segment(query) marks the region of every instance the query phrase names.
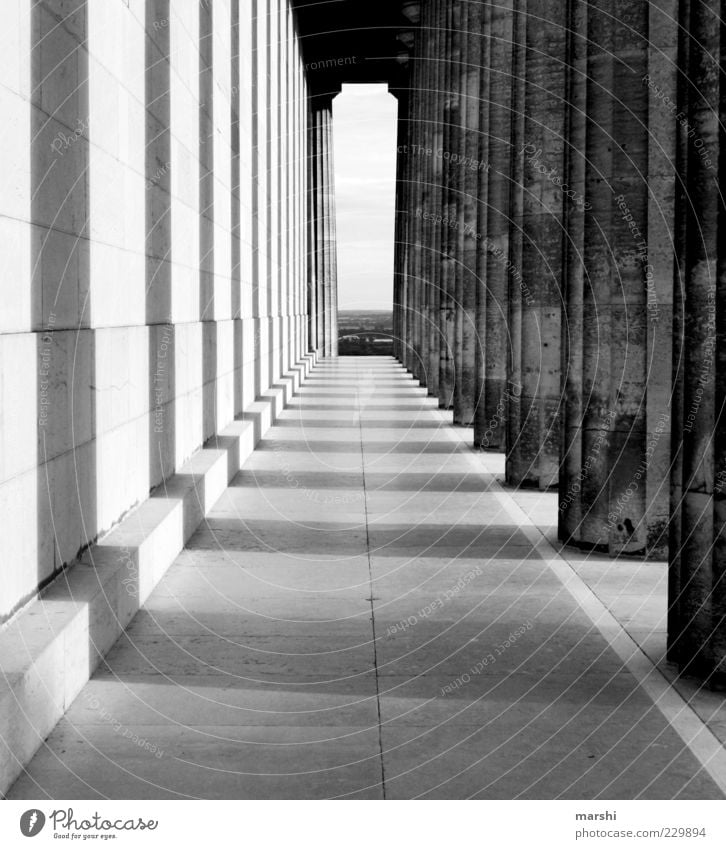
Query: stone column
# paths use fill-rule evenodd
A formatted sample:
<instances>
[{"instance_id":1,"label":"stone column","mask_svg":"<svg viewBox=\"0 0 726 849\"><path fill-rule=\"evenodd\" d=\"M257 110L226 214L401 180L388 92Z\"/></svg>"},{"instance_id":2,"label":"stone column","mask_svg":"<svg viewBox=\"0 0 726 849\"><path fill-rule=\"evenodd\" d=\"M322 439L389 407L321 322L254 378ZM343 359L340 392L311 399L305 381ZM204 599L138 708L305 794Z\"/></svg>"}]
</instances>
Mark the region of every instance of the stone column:
<instances>
[{"instance_id":1,"label":"stone column","mask_svg":"<svg viewBox=\"0 0 726 849\"><path fill-rule=\"evenodd\" d=\"M410 88L404 120L405 124L405 137L403 179L404 187L403 191L404 199L402 230L402 266L401 271L402 307L401 319L402 363L411 372L414 363L412 340L412 309L411 305L413 284L411 278L412 256L413 219L415 214L413 194L413 162L409 149L415 138L413 117L414 107L414 91ZM415 71L415 61L412 61L411 75L412 81Z\"/></svg>"},{"instance_id":2,"label":"stone column","mask_svg":"<svg viewBox=\"0 0 726 849\"><path fill-rule=\"evenodd\" d=\"M394 355L401 363L406 364L405 325L405 299L406 235L408 216L408 185L407 176L408 158L407 154L409 97L407 91L397 90L395 94L398 100L398 117L396 186L395 250L393 316Z\"/></svg>"},{"instance_id":3,"label":"stone column","mask_svg":"<svg viewBox=\"0 0 726 849\"><path fill-rule=\"evenodd\" d=\"M319 353L325 356L337 356L337 268L335 242L335 212L334 179L332 153L332 93L314 94L310 99L311 145L309 170L312 196L311 204L314 214L311 237L315 240L311 248L314 252L315 286L317 317L317 341Z\"/></svg>"},{"instance_id":4,"label":"stone column","mask_svg":"<svg viewBox=\"0 0 726 849\"><path fill-rule=\"evenodd\" d=\"M565 95L567 37L566 0L526 0L520 8L525 15L525 45L523 89L523 115L515 121L512 155L516 163L517 182L514 186L509 278L509 321L511 333L506 455L506 482L513 486L533 485L545 490L557 483L559 462L560 334L561 294L563 267L563 218L566 204L577 202L566 194L564 144L566 114Z\"/></svg>"},{"instance_id":5,"label":"stone column","mask_svg":"<svg viewBox=\"0 0 726 849\"><path fill-rule=\"evenodd\" d=\"M320 189L322 175L320 149L320 117L310 98L308 150L308 168L309 180L308 189L310 222L309 233L309 245L310 267L312 271L311 290L310 295L313 307L311 311L314 315L314 338L315 350L321 357L324 352L324 344L323 259L320 247L322 239L322 193Z\"/></svg>"},{"instance_id":6,"label":"stone column","mask_svg":"<svg viewBox=\"0 0 726 849\"><path fill-rule=\"evenodd\" d=\"M326 342L327 356L338 357L338 301L337 278L337 238L335 192L334 149L332 119L332 97L331 106L326 112L324 143L325 167L326 233L327 240L325 245L326 261L326 306L330 316L325 318L328 323L328 338Z\"/></svg>"},{"instance_id":7,"label":"stone column","mask_svg":"<svg viewBox=\"0 0 726 849\"><path fill-rule=\"evenodd\" d=\"M295 169L295 195L293 227L295 271L296 281L296 348L295 361L300 360L308 350L307 339L308 330L306 317L305 278L305 215L303 206L305 202L304 185L304 164L306 160L304 150L304 117L302 111L302 64L299 48L299 38L293 22L293 30L295 37L294 96L294 120L295 124L294 147Z\"/></svg>"},{"instance_id":8,"label":"stone column","mask_svg":"<svg viewBox=\"0 0 726 849\"><path fill-rule=\"evenodd\" d=\"M311 253L310 228L306 225L308 216L309 174L308 164L309 158L308 110L307 86L305 78L304 65L300 62L299 99L298 110L300 126L300 200L299 218L300 238L300 268L302 308L303 317L301 323L301 356L312 350L312 328L316 320L312 310L309 285L309 257Z\"/></svg>"},{"instance_id":9,"label":"stone column","mask_svg":"<svg viewBox=\"0 0 726 849\"><path fill-rule=\"evenodd\" d=\"M443 158L444 130L443 115L445 98L446 42L446 0L433 0L431 11L432 25L434 29L431 53L430 136L429 172L431 185L430 215L435 216L440 214L443 201ZM429 396L439 397L440 360L442 343L441 314L441 286L443 229L440 223L431 218L428 234L430 247L427 273L430 285L429 344L429 359L427 364Z\"/></svg>"},{"instance_id":10,"label":"stone column","mask_svg":"<svg viewBox=\"0 0 726 849\"><path fill-rule=\"evenodd\" d=\"M426 211L427 188L425 182L426 112L426 94L425 90L426 60L429 34L420 22L416 37L416 59L412 83L413 87L412 95L414 107L413 117L413 130L414 146L408 150L412 161L412 207L414 214L412 221L411 260L410 272L412 291L412 335L413 351L412 374L424 384L426 379L424 329L424 317L427 293L423 270L424 240L424 215Z\"/></svg>"},{"instance_id":11,"label":"stone column","mask_svg":"<svg viewBox=\"0 0 726 849\"><path fill-rule=\"evenodd\" d=\"M403 292L403 277L405 260L404 239L403 235L405 227L406 215L406 182L404 178L406 163L406 132L407 98L404 92L399 90L395 92L398 103L396 187L396 202L394 260L393 333L393 352L395 357L403 363L404 351L402 332Z\"/></svg>"},{"instance_id":12,"label":"stone column","mask_svg":"<svg viewBox=\"0 0 726 849\"><path fill-rule=\"evenodd\" d=\"M402 141L401 170L401 189L402 205L400 209L401 220L400 229L400 320L401 360L403 365L410 370L411 360L410 304L409 271L411 257L412 201L412 161L408 151L413 138L413 124L412 120L413 104L413 93L410 87L405 102L405 108L399 118L399 137ZM412 56L410 63L410 79L413 80L415 62Z\"/></svg>"},{"instance_id":13,"label":"stone column","mask_svg":"<svg viewBox=\"0 0 726 849\"><path fill-rule=\"evenodd\" d=\"M454 402L454 423L470 426L474 421L476 398L476 371L478 338L476 318L477 290L481 284L478 275L478 259L486 223L486 205L480 196L479 173L483 166L482 151L486 152L488 113L490 6L473 3L464 6L461 95L463 99L462 116L464 130L460 138L458 167L462 186L458 220L458 250L461 261L457 263L456 356L456 372Z\"/></svg>"},{"instance_id":14,"label":"stone column","mask_svg":"<svg viewBox=\"0 0 726 849\"><path fill-rule=\"evenodd\" d=\"M573 31L587 32L586 65L579 44L572 69L571 103L586 105L584 126L573 110L573 139L581 148L570 147L569 189L585 208L583 221L570 211L566 222L572 245L567 268L564 375L565 415L564 453L560 481L560 538L567 543L617 554L661 554L667 506L663 490L650 484L666 475L660 460L668 449L670 422L667 397L671 379L668 296L658 303L659 291L669 288L668 249L651 226L654 213L666 200L657 172L650 187L650 166L663 161L659 154L676 122L653 123L653 139L649 139L650 105L656 103L647 82L649 64L660 55L658 43L651 46L650 31L659 12L656 4L634 4L625 0L595 0L584 10L574 5Z\"/></svg>"},{"instance_id":15,"label":"stone column","mask_svg":"<svg viewBox=\"0 0 726 849\"><path fill-rule=\"evenodd\" d=\"M424 383L426 379L426 370L424 358L424 340L425 282L423 278L424 263L423 259L424 251L423 236L426 207L425 167L426 155L426 113L425 75L428 34L419 22L415 38L411 86L411 118L408 151L409 163L409 254L408 270L410 353L409 371Z\"/></svg>"},{"instance_id":16,"label":"stone column","mask_svg":"<svg viewBox=\"0 0 726 849\"><path fill-rule=\"evenodd\" d=\"M431 361L431 324L435 300L433 276L435 266L431 248L431 240L434 224L431 218L433 195L433 152L432 143L434 114L434 48L436 37L433 0L423 0L420 11L421 63L420 85L421 89L420 140L421 149L416 154L418 178L421 186L421 209L418 281L421 292L421 306L419 318L420 330L420 355L421 365L419 378L422 385L429 388L432 376Z\"/></svg>"},{"instance_id":17,"label":"stone column","mask_svg":"<svg viewBox=\"0 0 726 849\"><path fill-rule=\"evenodd\" d=\"M330 125L332 118L332 102L329 109L326 102L326 108L321 110L320 143L321 168L322 174L321 185L322 207L322 243L321 247L324 268L323 275L324 310L324 355L329 358L332 354L333 320L334 312L333 289L333 270L334 248L332 224L332 212L334 208L334 201L330 179L331 175L330 151Z\"/></svg>"},{"instance_id":18,"label":"stone column","mask_svg":"<svg viewBox=\"0 0 726 849\"><path fill-rule=\"evenodd\" d=\"M461 187L461 172L459 167L452 162L451 152L458 150L462 131L461 118L460 74L462 37L461 24L463 1L459 0L446 0L445 80L444 84L445 98L443 117L444 125L443 164L444 184L442 203L442 262L440 316L441 345L440 350L439 394L440 406L447 409L453 407L455 382L456 330L456 300L457 226Z\"/></svg>"},{"instance_id":19,"label":"stone column","mask_svg":"<svg viewBox=\"0 0 726 849\"><path fill-rule=\"evenodd\" d=\"M513 81L514 5L514 0L502 0L491 8L491 41L488 74L488 104L481 103L486 117L482 117L483 132L481 136L479 183L480 209L483 219L478 228L483 237L479 244L477 273L480 281L477 293L476 399L474 442L476 447L497 451L504 450L506 411L507 338L508 316L510 199L512 186L510 169L512 164L511 147Z\"/></svg>"},{"instance_id":20,"label":"stone column","mask_svg":"<svg viewBox=\"0 0 726 849\"><path fill-rule=\"evenodd\" d=\"M318 178L316 149L317 151L317 129L312 108L307 113L308 121L306 155L307 171L307 268L308 282L307 291L308 307L309 345L311 351L319 353L322 335L319 296L319 276L317 243L318 221L318 201L319 195L317 190Z\"/></svg>"},{"instance_id":21,"label":"stone column","mask_svg":"<svg viewBox=\"0 0 726 849\"><path fill-rule=\"evenodd\" d=\"M713 688L726 687L726 585L723 579L726 562L726 438L723 324L724 318L723 286L719 287L726 257L723 229L724 150L719 119L726 107L726 92L719 60L725 50L719 4L682 2L681 89L678 106L680 175L685 178L679 201L677 244L680 274L676 290L674 428L669 585L668 658L685 673L705 678Z\"/></svg>"}]
</instances>

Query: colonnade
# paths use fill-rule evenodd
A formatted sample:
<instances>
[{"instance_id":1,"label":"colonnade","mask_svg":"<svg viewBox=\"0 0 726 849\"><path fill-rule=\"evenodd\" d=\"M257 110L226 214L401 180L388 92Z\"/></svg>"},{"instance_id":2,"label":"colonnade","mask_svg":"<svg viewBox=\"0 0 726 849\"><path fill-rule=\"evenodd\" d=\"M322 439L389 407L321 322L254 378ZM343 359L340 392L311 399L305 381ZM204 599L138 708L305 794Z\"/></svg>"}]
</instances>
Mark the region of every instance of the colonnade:
<instances>
[{"instance_id":1,"label":"colonnade","mask_svg":"<svg viewBox=\"0 0 726 849\"><path fill-rule=\"evenodd\" d=\"M723 267L723 167L719 115L726 102L718 3L557 0L423 0L409 66L410 88L400 94L394 318L397 357L460 424L473 426L475 447L506 452L506 484L558 490L560 541L591 551L670 559L669 654L682 668L717 680L726 654L726 594L723 587L726 460L722 411L726 373L718 332L723 308L718 283Z\"/></svg>"}]
</instances>

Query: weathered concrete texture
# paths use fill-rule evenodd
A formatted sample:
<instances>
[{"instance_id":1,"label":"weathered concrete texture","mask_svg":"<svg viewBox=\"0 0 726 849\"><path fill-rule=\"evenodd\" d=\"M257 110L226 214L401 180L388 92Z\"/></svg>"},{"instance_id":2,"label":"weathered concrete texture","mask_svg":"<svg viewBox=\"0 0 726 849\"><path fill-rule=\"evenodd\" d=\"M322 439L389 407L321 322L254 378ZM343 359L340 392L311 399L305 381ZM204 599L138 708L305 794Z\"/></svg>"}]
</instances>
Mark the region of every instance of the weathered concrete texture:
<instances>
[{"instance_id":1,"label":"weathered concrete texture","mask_svg":"<svg viewBox=\"0 0 726 849\"><path fill-rule=\"evenodd\" d=\"M308 169L307 188L307 235L309 247L308 256L308 297L310 305L309 321L310 327L310 346L318 354L324 347L324 337L322 291L322 268L320 262L321 257L318 248L321 208L321 194L319 190L320 178L319 168L320 159L317 153L319 145L317 122L313 119L313 112L310 108L308 117L307 150L306 164Z\"/></svg>"},{"instance_id":2,"label":"weathered concrete texture","mask_svg":"<svg viewBox=\"0 0 726 849\"><path fill-rule=\"evenodd\" d=\"M393 307L393 352L397 359L405 365L407 364L407 356L405 338L405 286L407 215L408 206L407 155L409 98L407 91L403 90L392 90L398 101L397 141L396 196L395 239L394 254Z\"/></svg>"},{"instance_id":3,"label":"weathered concrete texture","mask_svg":"<svg viewBox=\"0 0 726 849\"><path fill-rule=\"evenodd\" d=\"M310 176L309 191L311 195L310 204L315 214L315 221L311 228L311 236L315 239L313 249L315 253L313 264L317 293L317 340L320 353L326 356L337 356L337 253L335 239L335 201L332 126L332 93L314 93L310 98L311 143L312 147L309 162Z\"/></svg>"},{"instance_id":4,"label":"weathered concrete texture","mask_svg":"<svg viewBox=\"0 0 726 849\"><path fill-rule=\"evenodd\" d=\"M506 480L511 486L532 485L545 489L557 484L559 463L560 353L563 265L563 222L566 204L578 204L564 182L565 158L566 103L564 99L568 36L566 24L567 3L563 0L525 0L519 11L524 20L524 44L517 44L515 50L524 49L521 95L524 109L515 121L512 155L516 161L510 244L509 313L511 352L507 401Z\"/></svg>"},{"instance_id":5,"label":"weathered concrete texture","mask_svg":"<svg viewBox=\"0 0 726 849\"><path fill-rule=\"evenodd\" d=\"M431 236L434 225L430 215L422 216L433 208L432 198L434 193L433 174L433 157L428 153L432 148L433 129L435 124L433 80L434 74L434 45L437 35L434 19L434 2L421 4L420 30L422 39L421 76L421 107L420 140L425 152L417 154L421 195L420 248L418 252L418 278L421 291L420 324L420 382L431 391L431 351L432 339L431 326L434 298L434 289L432 278L436 263L431 251Z\"/></svg>"},{"instance_id":6,"label":"weathered concrete texture","mask_svg":"<svg viewBox=\"0 0 726 849\"><path fill-rule=\"evenodd\" d=\"M397 281L394 285L394 332L398 339L397 356L413 375L436 397L439 393L441 348L449 344L447 334L450 325L441 326L441 282L443 274L443 251L447 237L442 210L445 203L444 108L449 68L447 57L447 0L428 0L421 4L420 18L413 39L413 50L410 60L410 88L406 93L396 92L399 99L398 165L399 171L396 236L397 244L395 270Z\"/></svg>"},{"instance_id":7,"label":"weathered concrete texture","mask_svg":"<svg viewBox=\"0 0 726 849\"><path fill-rule=\"evenodd\" d=\"M336 357L338 353L338 309L337 286L337 249L335 199L335 176L333 151L332 106L331 102L331 109L326 114L324 125L325 132L324 136L325 178L325 219L326 233L325 250L327 259L326 264L325 290L326 294L326 314L327 336L325 342L325 350L326 356Z\"/></svg>"},{"instance_id":8,"label":"weathered concrete texture","mask_svg":"<svg viewBox=\"0 0 726 849\"><path fill-rule=\"evenodd\" d=\"M431 213L438 213L441 208L443 193L443 160L437 153L443 149L443 115L445 95L444 86L446 65L444 48L446 36L445 23L445 0L432 0L431 5L431 19L435 29L430 58L432 79L430 103L431 108L429 136L430 140L431 160L429 169L431 184ZM443 228L432 220L428 233L431 262L426 268L431 289L429 323L429 359L427 365L427 388L430 395L439 398L440 365L441 347L445 344L440 323L442 266L441 265Z\"/></svg>"},{"instance_id":9,"label":"weathered concrete texture","mask_svg":"<svg viewBox=\"0 0 726 849\"><path fill-rule=\"evenodd\" d=\"M333 109L333 93L310 93L310 130L309 137L310 155L308 159L308 202L315 219L309 225L313 256L310 263L310 268L314 281L311 287L315 293L315 340L318 353L325 356L336 356L338 349L337 251L335 241L335 179L333 163L333 140L332 131Z\"/></svg>"},{"instance_id":10,"label":"weathered concrete texture","mask_svg":"<svg viewBox=\"0 0 726 849\"><path fill-rule=\"evenodd\" d=\"M420 26L416 43L413 79L411 126L413 143L408 152L411 159L411 182L412 212L409 255L408 280L410 295L410 318L412 359L410 372L419 379L424 380L426 369L424 346L424 315L426 295L426 281L422 275L423 237L426 186L424 181L425 157L419 152L425 145L426 105L426 93L424 87L427 45L431 34L424 26Z\"/></svg>"},{"instance_id":11,"label":"weathered concrete texture","mask_svg":"<svg viewBox=\"0 0 726 849\"><path fill-rule=\"evenodd\" d=\"M571 88L585 86L586 112L584 159L584 227L570 217L573 239L582 243L582 270L571 269L568 284L565 394L566 414L565 459L560 484L561 509L560 538L573 544L616 552L656 554L663 553L667 506L664 488L647 484L648 479L661 482L666 475L669 454L670 412L668 405L671 376L670 346L660 349L670 326L670 307L667 295L661 315L656 299L654 268L661 274L659 289L667 289L669 247L653 214L661 202L667 232L673 190L663 179L663 145L673 147L675 124L656 120L646 76L652 59L658 73L664 70L663 58L658 56L659 42L672 51L676 25L666 14L635 4L622 2L589 4L586 25L589 42L586 79L581 76L582 67L573 68ZM653 19L656 44L649 48L649 14ZM649 188L649 163L655 166L653 197ZM622 44L628 43L627 62L621 61ZM653 139L648 135L651 116L655 122ZM649 219L653 220L652 242L649 246ZM664 329L653 329L662 321Z\"/></svg>"},{"instance_id":12,"label":"weathered concrete texture","mask_svg":"<svg viewBox=\"0 0 726 849\"><path fill-rule=\"evenodd\" d=\"M462 257L458 252L458 221L461 198L461 168L452 161L452 152L458 150L463 129L462 125L461 68L462 43L465 35L461 28L461 19L464 3L460 0L445 0L445 27L446 39L444 51L444 79L443 140L442 155L449 154L443 161L443 179L442 206L439 214L442 219L441 272L441 287L439 325L441 337L439 379L439 403L442 408L449 409L453 407L455 384L456 330L456 312L459 307L456 300L456 268Z\"/></svg>"},{"instance_id":13,"label":"weathered concrete texture","mask_svg":"<svg viewBox=\"0 0 726 849\"><path fill-rule=\"evenodd\" d=\"M9 798L262 798L535 798L723 798L722 793L530 542L501 500L492 474L481 471L479 460L402 367L387 358L341 358L320 363L291 405L216 504L165 577L10 792Z\"/></svg>"},{"instance_id":14,"label":"weathered concrete texture","mask_svg":"<svg viewBox=\"0 0 726 849\"><path fill-rule=\"evenodd\" d=\"M420 28L415 31L413 54L411 58L411 86L404 99L405 111L399 117L400 137L403 141L400 149L403 180L402 193L405 203L402 212L401 240L399 247L401 258L401 333L402 361L412 374L421 375L422 371L418 353L418 321L417 304L420 297L420 284L416 277L417 257L420 250L420 230L422 211L420 205L421 187L418 170L421 160L413 153L421 142L419 119L422 93L419 89L423 71L421 60L423 33Z\"/></svg>"},{"instance_id":15,"label":"weathered concrete texture","mask_svg":"<svg viewBox=\"0 0 726 849\"><path fill-rule=\"evenodd\" d=\"M505 442L508 330L510 201L512 188L510 172L512 157L512 106L513 86L517 79L513 75L513 41L514 35L513 0L505 0L491 8L491 28L489 66L483 61L482 72L488 80L488 104L482 103L486 116L481 118L483 132L480 137L479 170L479 195L481 216L487 227L479 226L480 240L477 261L477 328L474 445L485 450L503 450Z\"/></svg>"},{"instance_id":16,"label":"weathered concrete texture","mask_svg":"<svg viewBox=\"0 0 726 849\"><path fill-rule=\"evenodd\" d=\"M716 330L723 321L723 302L718 290L718 277L724 261L722 185L724 160L723 133L718 120L726 102L719 60L724 48L722 29L716 9L691 3L689 16L681 21L691 37L684 37L680 52L687 57L688 90L684 84L679 103L688 123L681 126L679 159L688 176L681 198L678 245L682 287L677 290L676 396L674 402L675 461L672 476L670 580L669 656L685 673L698 675L721 687L726 686L726 592L723 579L725 556L724 541L726 464L723 415L724 377L722 345Z\"/></svg>"},{"instance_id":17,"label":"weathered concrete texture","mask_svg":"<svg viewBox=\"0 0 726 849\"><path fill-rule=\"evenodd\" d=\"M466 4L463 11L462 92L462 123L464 128L461 136L456 165L461 172L461 197L459 206L458 225L456 292L456 366L454 408L454 422L468 426L473 423L477 401L476 366L478 350L481 346L476 319L477 292L481 283L478 276L478 256L481 249L482 232L486 230L486 204L481 201L479 178L482 162L487 160L481 142L487 139L487 127L486 114L488 101L489 33L489 7L478 4Z\"/></svg>"}]
</instances>

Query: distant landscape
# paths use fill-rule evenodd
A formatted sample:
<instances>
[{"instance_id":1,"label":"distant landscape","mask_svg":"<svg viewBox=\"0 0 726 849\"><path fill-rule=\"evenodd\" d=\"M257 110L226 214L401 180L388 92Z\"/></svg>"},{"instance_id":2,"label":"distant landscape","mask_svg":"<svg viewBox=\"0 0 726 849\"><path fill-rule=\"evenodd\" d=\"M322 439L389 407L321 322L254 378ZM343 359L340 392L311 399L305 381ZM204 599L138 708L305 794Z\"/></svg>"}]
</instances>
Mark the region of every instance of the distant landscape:
<instances>
[{"instance_id":1,"label":"distant landscape","mask_svg":"<svg viewBox=\"0 0 726 849\"><path fill-rule=\"evenodd\" d=\"M349 355L368 356L379 355L392 355L393 347L392 333L393 329L392 320L392 311L353 311L341 310L338 315L339 337L339 355Z\"/></svg>"}]
</instances>

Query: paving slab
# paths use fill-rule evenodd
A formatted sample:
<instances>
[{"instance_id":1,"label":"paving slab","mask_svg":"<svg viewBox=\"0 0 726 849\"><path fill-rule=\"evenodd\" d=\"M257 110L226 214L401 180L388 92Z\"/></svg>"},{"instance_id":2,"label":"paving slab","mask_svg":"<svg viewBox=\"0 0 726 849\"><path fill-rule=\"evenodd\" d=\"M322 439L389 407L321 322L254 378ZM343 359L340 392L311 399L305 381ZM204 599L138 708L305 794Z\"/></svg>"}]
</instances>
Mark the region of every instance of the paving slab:
<instances>
[{"instance_id":1,"label":"paving slab","mask_svg":"<svg viewBox=\"0 0 726 849\"><path fill-rule=\"evenodd\" d=\"M662 564L613 561L556 547L556 494L502 491L502 456L472 452L469 430L453 427L432 398L390 357L322 360L188 542L186 547L12 789L10 798L463 799L724 798L726 778L692 746L677 719L681 713L712 742L726 735L724 701L672 678L678 711L661 710L628 663L669 686L663 652L666 575ZM615 618L603 625L566 581L580 582ZM543 557L531 529L555 543L552 558ZM615 650L613 640L630 635L633 658Z\"/></svg>"}]
</instances>

